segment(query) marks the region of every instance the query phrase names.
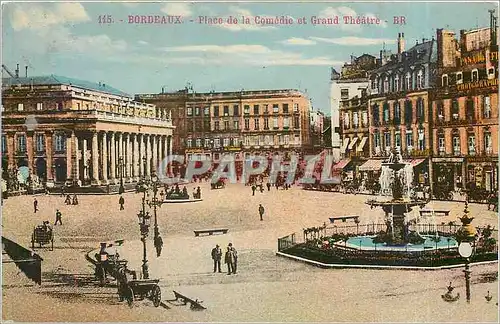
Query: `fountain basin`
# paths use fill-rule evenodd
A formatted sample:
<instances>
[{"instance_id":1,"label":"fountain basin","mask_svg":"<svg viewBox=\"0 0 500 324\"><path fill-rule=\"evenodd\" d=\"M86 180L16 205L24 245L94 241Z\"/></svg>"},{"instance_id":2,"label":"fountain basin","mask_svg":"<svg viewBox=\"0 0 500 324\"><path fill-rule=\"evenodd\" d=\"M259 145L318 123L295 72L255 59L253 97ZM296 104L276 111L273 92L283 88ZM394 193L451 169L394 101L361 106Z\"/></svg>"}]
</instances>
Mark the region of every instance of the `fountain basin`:
<instances>
[{"instance_id":1,"label":"fountain basin","mask_svg":"<svg viewBox=\"0 0 500 324\"><path fill-rule=\"evenodd\" d=\"M334 244L339 247L346 247L366 251L380 251L403 252L419 252L423 251L436 250L436 244L438 250L441 249L458 248L458 243L453 237L437 236L440 240L437 242L433 241L434 235L421 235L426 240L421 244L413 244L409 243L401 245L389 245L385 243L374 243L373 241L376 236L358 236L349 238L347 242Z\"/></svg>"}]
</instances>

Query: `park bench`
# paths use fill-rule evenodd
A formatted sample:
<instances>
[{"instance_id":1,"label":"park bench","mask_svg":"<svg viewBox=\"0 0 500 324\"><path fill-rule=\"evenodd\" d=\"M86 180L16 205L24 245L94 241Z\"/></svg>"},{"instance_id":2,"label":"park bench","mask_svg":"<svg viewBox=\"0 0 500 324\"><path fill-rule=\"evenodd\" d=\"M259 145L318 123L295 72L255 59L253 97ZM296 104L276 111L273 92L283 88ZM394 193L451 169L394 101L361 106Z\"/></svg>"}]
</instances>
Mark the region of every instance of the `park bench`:
<instances>
[{"instance_id":1,"label":"park bench","mask_svg":"<svg viewBox=\"0 0 500 324\"><path fill-rule=\"evenodd\" d=\"M450 212L450 210L420 210L420 215L423 216L431 216L433 212L435 216L448 216Z\"/></svg>"},{"instance_id":2,"label":"park bench","mask_svg":"<svg viewBox=\"0 0 500 324\"><path fill-rule=\"evenodd\" d=\"M197 238L200 234L207 234L212 235L215 233L220 233L225 234L229 231L228 230L227 228L222 228L218 229L210 229L198 230L194 230L194 233Z\"/></svg>"},{"instance_id":3,"label":"park bench","mask_svg":"<svg viewBox=\"0 0 500 324\"><path fill-rule=\"evenodd\" d=\"M190 305L190 308L194 310L199 310L206 309L205 307L200 304L204 301L199 301L198 299L194 300L183 295L175 291L173 291L175 298L176 302L178 300L182 302L185 306L189 301Z\"/></svg>"},{"instance_id":4,"label":"park bench","mask_svg":"<svg viewBox=\"0 0 500 324\"><path fill-rule=\"evenodd\" d=\"M354 215L352 216L347 216L333 217L329 217L330 223L335 223L335 221L339 221L346 222L346 220L350 219L354 219L355 221L359 220L359 216Z\"/></svg>"}]
</instances>

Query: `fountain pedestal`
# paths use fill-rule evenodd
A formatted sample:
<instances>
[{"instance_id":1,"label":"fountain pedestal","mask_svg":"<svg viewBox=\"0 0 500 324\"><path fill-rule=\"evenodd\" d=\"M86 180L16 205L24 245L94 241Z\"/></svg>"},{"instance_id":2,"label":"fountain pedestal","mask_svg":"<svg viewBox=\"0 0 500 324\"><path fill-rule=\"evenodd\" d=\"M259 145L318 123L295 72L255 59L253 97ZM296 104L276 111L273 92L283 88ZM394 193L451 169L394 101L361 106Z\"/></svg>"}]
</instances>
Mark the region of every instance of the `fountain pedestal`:
<instances>
[{"instance_id":1,"label":"fountain pedestal","mask_svg":"<svg viewBox=\"0 0 500 324\"><path fill-rule=\"evenodd\" d=\"M397 202L393 202L393 204L383 206L383 209L386 214L387 219L392 213L392 225L389 221L387 224L387 228L386 232L392 239L392 244L399 245L408 243L408 231L407 226L405 223L405 217L404 213L411 211L410 207L403 204L398 205Z\"/></svg>"}]
</instances>

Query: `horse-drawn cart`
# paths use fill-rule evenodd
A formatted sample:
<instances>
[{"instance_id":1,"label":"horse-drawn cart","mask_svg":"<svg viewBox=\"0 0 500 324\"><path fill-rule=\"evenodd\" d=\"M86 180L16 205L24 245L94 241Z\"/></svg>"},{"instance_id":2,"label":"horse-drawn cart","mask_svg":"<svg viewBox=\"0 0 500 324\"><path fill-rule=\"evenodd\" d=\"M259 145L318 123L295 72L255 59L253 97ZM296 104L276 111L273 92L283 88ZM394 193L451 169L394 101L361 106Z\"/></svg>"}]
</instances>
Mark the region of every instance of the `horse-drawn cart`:
<instances>
[{"instance_id":1,"label":"horse-drawn cart","mask_svg":"<svg viewBox=\"0 0 500 324\"><path fill-rule=\"evenodd\" d=\"M146 297L152 300L154 306L156 307L160 306L161 300L161 290L158 284L159 279L143 279L139 280L131 280L127 282L121 282L122 287L119 292L119 296L120 300L126 300L129 306L132 307L135 300L144 300Z\"/></svg>"},{"instance_id":2,"label":"horse-drawn cart","mask_svg":"<svg viewBox=\"0 0 500 324\"><path fill-rule=\"evenodd\" d=\"M35 243L39 245L40 249L44 245L51 244L50 250L52 251L53 249L54 238L53 235L53 230L44 221L44 225L39 225L34 228L31 239L32 249L36 248L35 247Z\"/></svg>"},{"instance_id":3,"label":"horse-drawn cart","mask_svg":"<svg viewBox=\"0 0 500 324\"><path fill-rule=\"evenodd\" d=\"M211 183L211 189L221 189L225 188L225 180L223 179L219 179L217 182L213 183Z\"/></svg>"}]
</instances>

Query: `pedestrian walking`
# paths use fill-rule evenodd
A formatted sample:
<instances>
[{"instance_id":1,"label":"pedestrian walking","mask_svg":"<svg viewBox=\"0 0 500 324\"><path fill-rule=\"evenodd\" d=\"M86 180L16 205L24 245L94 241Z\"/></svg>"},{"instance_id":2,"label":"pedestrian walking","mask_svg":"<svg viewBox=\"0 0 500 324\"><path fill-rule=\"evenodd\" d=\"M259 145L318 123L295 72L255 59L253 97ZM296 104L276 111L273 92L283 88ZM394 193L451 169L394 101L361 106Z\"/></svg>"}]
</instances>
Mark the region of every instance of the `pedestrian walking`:
<instances>
[{"instance_id":1,"label":"pedestrian walking","mask_svg":"<svg viewBox=\"0 0 500 324\"><path fill-rule=\"evenodd\" d=\"M212 249L211 254L211 256L214 263L214 267L213 271L214 273L218 271L219 273L223 272L221 270L221 263L222 251L218 244Z\"/></svg>"},{"instance_id":2,"label":"pedestrian walking","mask_svg":"<svg viewBox=\"0 0 500 324\"><path fill-rule=\"evenodd\" d=\"M235 259L234 258L234 254L230 246L228 246L225 255L225 264L227 264L228 271L227 275L232 275L230 274L234 273L234 263Z\"/></svg>"},{"instance_id":3,"label":"pedestrian walking","mask_svg":"<svg viewBox=\"0 0 500 324\"><path fill-rule=\"evenodd\" d=\"M264 207L261 205L263 204L259 204L259 208L258 211L259 209L260 220L263 221L263 215L265 211Z\"/></svg>"},{"instance_id":4,"label":"pedestrian walking","mask_svg":"<svg viewBox=\"0 0 500 324\"><path fill-rule=\"evenodd\" d=\"M35 214L38 210L38 202L36 198L34 198L33 207L34 205L34 212Z\"/></svg>"},{"instance_id":5,"label":"pedestrian walking","mask_svg":"<svg viewBox=\"0 0 500 324\"><path fill-rule=\"evenodd\" d=\"M268 190L269 192L271 188L271 185L268 181L266 185Z\"/></svg>"},{"instance_id":6,"label":"pedestrian walking","mask_svg":"<svg viewBox=\"0 0 500 324\"><path fill-rule=\"evenodd\" d=\"M264 188L262 182L259 186L260 188L260 192L263 193L264 192Z\"/></svg>"},{"instance_id":7,"label":"pedestrian walking","mask_svg":"<svg viewBox=\"0 0 500 324\"><path fill-rule=\"evenodd\" d=\"M69 193L66 197L65 202L66 205L71 205L72 203L72 201L70 196Z\"/></svg>"},{"instance_id":8,"label":"pedestrian walking","mask_svg":"<svg viewBox=\"0 0 500 324\"><path fill-rule=\"evenodd\" d=\"M238 257L236 249L233 247L232 243L229 243L228 247L231 249L234 260L233 261L233 274L236 274L237 272L237 267Z\"/></svg>"},{"instance_id":9,"label":"pedestrian walking","mask_svg":"<svg viewBox=\"0 0 500 324\"><path fill-rule=\"evenodd\" d=\"M154 245L156 249L157 255L158 258L159 256L160 258L161 254L163 243L161 236L159 234L155 237L154 241Z\"/></svg>"},{"instance_id":10,"label":"pedestrian walking","mask_svg":"<svg viewBox=\"0 0 500 324\"><path fill-rule=\"evenodd\" d=\"M254 196L255 195L256 187L255 185L252 185L251 189L252 187L252 196Z\"/></svg>"},{"instance_id":11,"label":"pedestrian walking","mask_svg":"<svg viewBox=\"0 0 500 324\"><path fill-rule=\"evenodd\" d=\"M197 198L197 199L201 199L201 188L198 186L196 190Z\"/></svg>"},{"instance_id":12,"label":"pedestrian walking","mask_svg":"<svg viewBox=\"0 0 500 324\"><path fill-rule=\"evenodd\" d=\"M119 202L120 206L120 210L124 210L124 201L125 203L123 196L120 196Z\"/></svg>"},{"instance_id":13,"label":"pedestrian walking","mask_svg":"<svg viewBox=\"0 0 500 324\"><path fill-rule=\"evenodd\" d=\"M56 216L55 224L53 225L57 225L58 221L61 226L62 224L62 214L57 208L56 212L55 216Z\"/></svg>"},{"instance_id":14,"label":"pedestrian walking","mask_svg":"<svg viewBox=\"0 0 500 324\"><path fill-rule=\"evenodd\" d=\"M79 204L78 199L76 194L74 194L73 199L72 205L73 204L74 205L78 205Z\"/></svg>"}]
</instances>

